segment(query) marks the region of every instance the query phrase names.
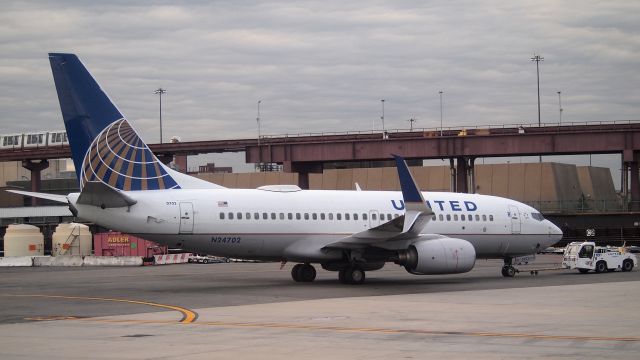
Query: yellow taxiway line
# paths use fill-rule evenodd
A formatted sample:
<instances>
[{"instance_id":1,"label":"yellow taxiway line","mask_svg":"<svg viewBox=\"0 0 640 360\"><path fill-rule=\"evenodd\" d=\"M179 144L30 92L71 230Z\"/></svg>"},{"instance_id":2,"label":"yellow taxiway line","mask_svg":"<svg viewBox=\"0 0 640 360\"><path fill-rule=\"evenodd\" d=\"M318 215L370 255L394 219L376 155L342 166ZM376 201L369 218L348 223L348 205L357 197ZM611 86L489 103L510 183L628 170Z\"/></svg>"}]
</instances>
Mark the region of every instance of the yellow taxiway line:
<instances>
[{"instance_id":1,"label":"yellow taxiway line","mask_svg":"<svg viewBox=\"0 0 640 360\"><path fill-rule=\"evenodd\" d=\"M182 317L179 323L189 324L195 322L198 316L196 312L182 307L151 302L145 301L114 298L91 297L73 296L51 295L34 294L22 295L7 295L9 294L1 296L20 297L47 298L52 299L82 300L91 301L104 301L125 303L151 306L181 312ZM35 320L39 318L31 318ZM74 320L74 318L68 320Z\"/></svg>"}]
</instances>

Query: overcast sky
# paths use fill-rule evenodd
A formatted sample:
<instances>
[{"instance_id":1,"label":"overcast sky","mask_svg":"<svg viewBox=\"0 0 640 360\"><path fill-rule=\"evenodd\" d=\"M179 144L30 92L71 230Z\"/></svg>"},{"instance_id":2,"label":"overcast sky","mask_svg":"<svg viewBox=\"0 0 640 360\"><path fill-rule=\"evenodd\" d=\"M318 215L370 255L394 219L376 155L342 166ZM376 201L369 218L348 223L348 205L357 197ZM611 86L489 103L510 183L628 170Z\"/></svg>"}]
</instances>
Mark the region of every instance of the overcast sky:
<instances>
[{"instance_id":1,"label":"overcast sky","mask_svg":"<svg viewBox=\"0 0 640 360\"><path fill-rule=\"evenodd\" d=\"M158 98L152 91L161 86L168 91L163 97L163 119L165 140L175 135L188 140L256 137L257 100L261 100L262 134L365 130L380 128L381 99L385 99L386 128L409 128L408 118L417 118L416 127L434 128L440 125L439 89L444 92L444 126L466 127L487 124L537 123L536 66L529 59L537 52L545 58L540 67L542 122L558 122L558 91L562 91L563 122L640 119L640 1L332 1L186 1L127 1L3 1L0 17L0 133L63 128L48 60L47 52L76 52L147 142L158 142Z\"/></svg>"}]
</instances>

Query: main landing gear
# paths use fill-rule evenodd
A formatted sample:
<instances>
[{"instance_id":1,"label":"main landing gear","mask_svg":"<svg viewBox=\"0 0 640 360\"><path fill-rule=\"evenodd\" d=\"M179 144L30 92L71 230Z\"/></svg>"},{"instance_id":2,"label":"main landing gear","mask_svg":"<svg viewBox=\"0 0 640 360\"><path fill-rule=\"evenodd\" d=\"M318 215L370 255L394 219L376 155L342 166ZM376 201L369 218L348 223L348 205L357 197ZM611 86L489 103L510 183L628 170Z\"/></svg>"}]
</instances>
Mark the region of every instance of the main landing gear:
<instances>
[{"instance_id":1,"label":"main landing gear","mask_svg":"<svg viewBox=\"0 0 640 360\"><path fill-rule=\"evenodd\" d=\"M359 266L354 264L350 264L340 268L339 273L339 281L344 284L358 285L364 283L365 279L365 271ZM316 277L316 271L313 265L307 263L303 264L296 264L291 271L291 275L294 281L299 282L313 282Z\"/></svg>"},{"instance_id":2,"label":"main landing gear","mask_svg":"<svg viewBox=\"0 0 640 360\"><path fill-rule=\"evenodd\" d=\"M504 261L504 265L502 268L501 272L503 277L514 277L517 272L519 272L512 264L512 258L505 258Z\"/></svg>"},{"instance_id":3,"label":"main landing gear","mask_svg":"<svg viewBox=\"0 0 640 360\"><path fill-rule=\"evenodd\" d=\"M316 277L316 272L315 268L311 265L307 263L303 264L298 264L293 267L291 273L293 280L297 282L313 282Z\"/></svg>"},{"instance_id":4,"label":"main landing gear","mask_svg":"<svg viewBox=\"0 0 640 360\"><path fill-rule=\"evenodd\" d=\"M365 272L359 266L355 265L350 265L339 270L339 281L344 284L358 285L364 283L365 279Z\"/></svg>"}]
</instances>

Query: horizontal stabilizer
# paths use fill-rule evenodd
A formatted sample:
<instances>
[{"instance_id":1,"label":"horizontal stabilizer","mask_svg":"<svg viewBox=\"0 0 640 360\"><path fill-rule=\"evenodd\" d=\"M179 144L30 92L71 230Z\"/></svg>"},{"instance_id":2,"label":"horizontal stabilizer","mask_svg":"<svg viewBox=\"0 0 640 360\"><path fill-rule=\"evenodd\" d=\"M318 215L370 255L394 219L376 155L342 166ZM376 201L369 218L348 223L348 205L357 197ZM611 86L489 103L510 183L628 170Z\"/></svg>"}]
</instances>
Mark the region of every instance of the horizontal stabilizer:
<instances>
[{"instance_id":1,"label":"horizontal stabilizer","mask_svg":"<svg viewBox=\"0 0 640 360\"><path fill-rule=\"evenodd\" d=\"M97 206L103 208L113 208L131 206L138 202L130 197L130 196L123 192L112 188L101 182L96 182L92 181L86 183L77 201L78 204L81 204Z\"/></svg>"},{"instance_id":2,"label":"horizontal stabilizer","mask_svg":"<svg viewBox=\"0 0 640 360\"><path fill-rule=\"evenodd\" d=\"M51 194L47 193L31 192L27 191L15 190L6 189L7 192L9 192L26 196L36 197L37 198L49 200L62 203L68 203L67 196L65 195Z\"/></svg>"}]
</instances>

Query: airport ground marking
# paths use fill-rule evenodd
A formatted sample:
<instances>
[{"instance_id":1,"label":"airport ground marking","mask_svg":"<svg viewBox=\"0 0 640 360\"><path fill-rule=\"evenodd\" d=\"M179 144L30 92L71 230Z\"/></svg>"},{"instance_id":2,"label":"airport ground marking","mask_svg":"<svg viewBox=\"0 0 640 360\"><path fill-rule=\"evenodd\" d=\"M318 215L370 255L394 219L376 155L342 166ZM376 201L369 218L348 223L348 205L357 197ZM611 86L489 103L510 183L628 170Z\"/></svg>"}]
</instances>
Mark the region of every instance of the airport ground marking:
<instances>
[{"instance_id":1,"label":"airport ground marking","mask_svg":"<svg viewBox=\"0 0 640 360\"><path fill-rule=\"evenodd\" d=\"M613 342L640 342L640 337L616 337L594 336L564 335L558 335L527 333L476 332L414 329L405 329L362 327L326 326L299 324L264 322L266 323L250 322L200 321L196 323L185 323L190 325L235 328L266 328L317 331L393 334L407 334L431 336L457 336L480 337L509 338L516 338L560 341L564 340L571 341L590 341ZM172 325L177 324L173 321L161 320L90 318L67 318L66 321L78 321L121 324L153 324Z\"/></svg>"},{"instance_id":2,"label":"airport ground marking","mask_svg":"<svg viewBox=\"0 0 640 360\"><path fill-rule=\"evenodd\" d=\"M198 319L198 314L191 310L182 307L145 301L116 298L89 297L77 296L49 295L37 294L33 294L11 295L7 294L2 296L21 297L48 298L53 299L81 300L92 301L104 301L126 303L151 306L181 312L182 317L179 323L189 324L194 322ZM71 321L76 319L67 319Z\"/></svg>"}]
</instances>

